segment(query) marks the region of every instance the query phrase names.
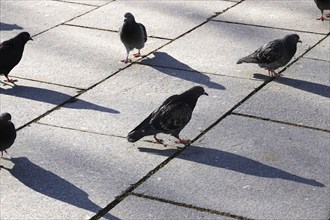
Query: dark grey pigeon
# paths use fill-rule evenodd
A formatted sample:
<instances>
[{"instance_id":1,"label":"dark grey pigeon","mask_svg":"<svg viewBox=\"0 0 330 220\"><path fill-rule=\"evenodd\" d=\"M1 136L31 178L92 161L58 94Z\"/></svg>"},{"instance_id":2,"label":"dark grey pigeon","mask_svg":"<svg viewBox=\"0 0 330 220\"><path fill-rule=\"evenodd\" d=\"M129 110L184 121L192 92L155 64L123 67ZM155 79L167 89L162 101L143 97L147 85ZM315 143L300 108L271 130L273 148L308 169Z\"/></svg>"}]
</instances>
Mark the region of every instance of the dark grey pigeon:
<instances>
[{"instance_id":1,"label":"dark grey pigeon","mask_svg":"<svg viewBox=\"0 0 330 220\"><path fill-rule=\"evenodd\" d=\"M3 157L3 151L7 153L7 151L6 150L12 146L16 137L16 131L14 125L11 121L11 115L8 113L4 113L0 115L0 147L1 157Z\"/></svg>"},{"instance_id":2,"label":"dark grey pigeon","mask_svg":"<svg viewBox=\"0 0 330 220\"><path fill-rule=\"evenodd\" d=\"M12 38L10 39L1 43L0 46L0 74L3 74L6 78L5 82L10 82L12 83L16 81L18 80L9 79L8 75L11 70L19 63L22 57L24 49L24 47L27 42L27 41L32 40L29 33L27 32L23 32Z\"/></svg>"},{"instance_id":3,"label":"dark grey pigeon","mask_svg":"<svg viewBox=\"0 0 330 220\"><path fill-rule=\"evenodd\" d=\"M120 29L119 34L120 34L120 38L126 49L127 54L125 59L121 60L126 63L132 61L127 57L129 56L129 52L135 48L138 49L138 53L132 54L136 57L140 57L141 55L140 51L144 46L144 45L147 40L147 36L146 29L144 25L140 23L136 23L134 16L130 13L128 12L123 16L125 17L123 25Z\"/></svg>"},{"instance_id":4,"label":"dark grey pigeon","mask_svg":"<svg viewBox=\"0 0 330 220\"><path fill-rule=\"evenodd\" d=\"M283 39L277 39L266 44L255 51L251 54L238 60L236 64L247 63L254 63L258 64L261 68L265 68L270 76L276 76L280 75L274 71L278 68L285 66L292 58L296 52L297 48L297 43L301 41L297 34L286 35Z\"/></svg>"},{"instance_id":5,"label":"dark grey pigeon","mask_svg":"<svg viewBox=\"0 0 330 220\"><path fill-rule=\"evenodd\" d=\"M314 1L319 9L320 9L321 13L321 17L319 18L316 19L319 20L323 21L325 18L323 16L323 11L326 10L330 10L330 0L314 0ZM325 17L330 17L330 13L329 13L325 15L327 16Z\"/></svg>"},{"instance_id":6,"label":"dark grey pigeon","mask_svg":"<svg viewBox=\"0 0 330 220\"><path fill-rule=\"evenodd\" d=\"M147 118L128 134L127 138L129 142L135 142L145 136L153 135L155 140L159 143L163 142L162 140L157 138L156 135L160 133L170 134L178 139L178 143L188 144L191 140L180 139L179 134L183 128L187 125L191 118L195 106L198 99L201 95L209 95L204 91L203 87L196 86L178 95L174 95L165 100L161 106L157 109L152 112Z\"/></svg>"}]
</instances>

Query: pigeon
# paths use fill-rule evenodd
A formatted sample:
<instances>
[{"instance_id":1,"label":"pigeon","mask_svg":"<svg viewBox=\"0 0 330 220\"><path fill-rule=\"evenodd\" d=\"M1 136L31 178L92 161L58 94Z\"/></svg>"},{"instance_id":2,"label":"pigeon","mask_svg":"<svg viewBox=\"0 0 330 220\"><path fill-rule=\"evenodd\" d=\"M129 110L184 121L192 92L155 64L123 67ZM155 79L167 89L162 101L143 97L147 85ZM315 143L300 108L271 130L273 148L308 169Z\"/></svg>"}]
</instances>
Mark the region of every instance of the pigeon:
<instances>
[{"instance_id":1,"label":"pigeon","mask_svg":"<svg viewBox=\"0 0 330 220\"><path fill-rule=\"evenodd\" d=\"M190 139L180 139L179 134L183 128L187 125L190 120L198 98L202 95L208 95L201 86L195 86L179 95L174 95L165 100L159 108L155 110L141 123L128 134L127 138L129 142L135 142L145 136L153 135L154 139L159 143L163 143L163 140L157 138L157 134L160 133L170 134L178 139L177 143L181 143L186 144L190 143Z\"/></svg>"},{"instance_id":2,"label":"pigeon","mask_svg":"<svg viewBox=\"0 0 330 220\"><path fill-rule=\"evenodd\" d=\"M255 51L251 54L238 60L236 64L247 63L257 63L261 68L265 68L270 76L278 76L279 74L275 72L276 69L285 65L290 61L296 52L297 48L297 43L302 42L297 34L290 34L281 39L277 39L270 42L264 45Z\"/></svg>"},{"instance_id":3,"label":"pigeon","mask_svg":"<svg viewBox=\"0 0 330 220\"><path fill-rule=\"evenodd\" d=\"M128 12L123 16L125 17L123 25L120 29L119 34L120 34L120 38L126 49L127 54L125 59L121 61L127 63L132 61L127 57L129 56L129 52L135 48L138 49L138 53L132 54L136 57L140 57L141 55L140 51L144 46L144 45L147 40L147 36L146 29L144 25L140 23L136 23L134 16L130 13Z\"/></svg>"},{"instance_id":4,"label":"pigeon","mask_svg":"<svg viewBox=\"0 0 330 220\"><path fill-rule=\"evenodd\" d=\"M10 39L1 43L0 46L0 75L3 74L6 78L5 82L9 82L13 83L14 82L18 80L9 79L8 76L9 72L19 63L22 57L24 49L24 47L27 42L27 41L32 40L29 33L27 32L23 32L12 38Z\"/></svg>"},{"instance_id":5,"label":"pigeon","mask_svg":"<svg viewBox=\"0 0 330 220\"><path fill-rule=\"evenodd\" d=\"M10 148L14 142L14 141L16 137L16 132L14 124L11 121L11 115L8 113L4 113L0 115L0 147L1 157L3 157L3 152L5 152L7 153L6 149Z\"/></svg>"},{"instance_id":6,"label":"pigeon","mask_svg":"<svg viewBox=\"0 0 330 220\"><path fill-rule=\"evenodd\" d=\"M326 10L330 10L330 0L314 0L315 3L320 10L321 12L321 17L319 18L317 18L317 20L321 20L322 21L326 19L323 16L323 11ZM327 16L325 17L330 17L330 13L329 13L325 15Z\"/></svg>"}]
</instances>

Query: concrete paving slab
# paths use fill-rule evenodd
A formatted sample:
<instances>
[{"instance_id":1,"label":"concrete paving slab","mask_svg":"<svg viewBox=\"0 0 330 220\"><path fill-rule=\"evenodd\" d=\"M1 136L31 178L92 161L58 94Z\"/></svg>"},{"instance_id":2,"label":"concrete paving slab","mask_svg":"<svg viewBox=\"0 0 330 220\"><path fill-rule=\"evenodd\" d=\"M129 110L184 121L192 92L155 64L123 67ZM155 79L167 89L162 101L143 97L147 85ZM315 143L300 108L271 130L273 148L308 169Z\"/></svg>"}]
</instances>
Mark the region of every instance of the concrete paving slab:
<instances>
[{"instance_id":1,"label":"concrete paving slab","mask_svg":"<svg viewBox=\"0 0 330 220\"><path fill-rule=\"evenodd\" d=\"M330 203L329 187L330 183L329 176L330 151L329 144L329 133L325 132L276 123L272 123L260 120L237 116L229 116L181 154L173 160L135 190L136 193L157 197L216 210L228 212L237 215L257 219L326 219L330 217L328 208ZM162 150L138 148L147 154L165 155L173 150L167 149Z\"/></svg>"},{"instance_id":2,"label":"concrete paving slab","mask_svg":"<svg viewBox=\"0 0 330 220\"><path fill-rule=\"evenodd\" d=\"M17 140L8 151L13 158L9 160L1 159L1 164L6 168L1 168L0 174L1 188L1 214L0 219L88 219L105 206L112 201L132 184L136 182L164 160L164 156L149 155L142 153L136 148L127 143L126 139L59 128L38 124L34 124L18 132ZM104 219L117 219L115 215L107 214ZM142 141L138 146L147 146ZM158 148L158 146L149 144L150 147Z\"/></svg>"},{"instance_id":3,"label":"concrete paving slab","mask_svg":"<svg viewBox=\"0 0 330 220\"><path fill-rule=\"evenodd\" d=\"M95 8L90 6L74 4L66 4L61 2L55 1L51 1L29 0L27 1L1 1L0 12L0 37L1 41L11 38L17 34L23 31L28 31L32 35L34 35L66 21L89 11Z\"/></svg>"},{"instance_id":4,"label":"concrete paving slab","mask_svg":"<svg viewBox=\"0 0 330 220\"><path fill-rule=\"evenodd\" d=\"M314 48L310 51L303 57L305 57L317 59L323 60L330 61L330 37L328 36L327 38Z\"/></svg>"},{"instance_id":5,"label":"concrete paving slab","mask_svg":"<svg viewBox=\"0 0 330 220\"><path fill-rule=\"evenodd\" d=\"M122 25L124 18L124 14L127 12L131 12L135 17L136 21L144 24L147 30L148 36L154 36L173 39L182 34L202 23L208 18L215 14L215 12L220 12L236 3L232 2L222 1L115 1L90 13L75 19L68 23L73 24L117 31ZM99 18L103 18L105 22L100 22Z\"/></svg>"},{"instance_id":6,"label":"concrete paving slab","mask_svg":"<svg viewBox=\"0 0 330 220\"><path fill-rule=\"evenodd\" d=\"M238 59L251 53L264 44L272 40L284 37L284 36L293 32L283 30L279 30L250 26L211 21L201 27L170 44L162 48L156 54L148 56L148 59L141 61L146 64L170 67L182 69L195 70L208 73L248 78L252 78L254 73L260 73L268 75L267 71L254 64L244 64L236 65ZM296 58L324 37L323 35L299 33L303 43L298 45L297 53L294 58Z\"/></svg>"},{"instance_id":7,"label":"concrete paving slab","mask_svg":"<svg viewBox=\"0 0 330 220\"><path fill-rule=\"evenodd\" d=\"M330 22L329 20L322 22L315 19L320 17L321 13L314 2L309 0L269 0L265 1L255 0L247 0L215 18L217 20L242 23L246 24L266 26L276 28L280 28L318 33L329 33L330 27Z\"/></svg>"},{"instance_id":8,"label":"concrete paving slab","mask_svg":"<svg viewBox=\"0 0 330 220\"><path fill-rule=\"evenodd\" d=\"M22 79L18 79L18 82L16 82L16 86L0 83L0 113L9 112L12 116L12 120L16 127L17 128L27 123L43 114L77 94L77 90L48 84L30 81Z\"/></svg>"},{"instance_id":9,"label":"concrete paving slab","mask_svg":"<svg viewBox=\"0 0 330 220\"><path fill-rule=\"evenodd\" d=\"M113 1L114 0L54 0L57 1L69 3L73 3L82 4L94 6L101 6Z\"/></svg>"},{"instance_id":10,"label":"concrete paving slab","mask_svg":"<svg viewBox=\"0 0 330 220\"><path fill-rule=\"evenodd\" d=\"M23 63L12 70L11 75L33 79L41 81L82 88L86 88L98 82L127 65L119 61L126 56L126 50L124 46L121 42L118 33L88 29L84 28L62 25L36 37L34 41L26 46L26 50L24 54L24 66ZM140 52L143 54L150 52L169 41L152 38L148 42L145 48Z\"/></svg>"},{"instance_id":11,"label":"concrete paving slab","mask_svg":"<svg viewBox=\"0 0 330 220\"><path fill-rule=\"evenodd\" d=\"M135 65L127 69L118 74L79 97L86 102L92 103L120 112L115 114L99 111L82 110L81 108L86 105L79 101L71 104L67 107L55 112L40 121L44 123L115 135L124 136L146 118L154 109L158 108L165 99L172 95L180 93L196 85L200 85L204 87L209 96L203 96L199 99L190 122L182 132L181 136L185 138L193 138L219 118L259 85L263 82L262 81L239 79L214 75L206 75L202 73L183 71L161 68L156 69L148 66L140 65ZM93 118L93 120L88 120L80 121L79 118ZM163 135L165 142L170 135ZM151 136L144 138L148 140L153 140ZM172 139L170 143L173 143L173 137Z\"/></svg>"},{"instance_id":12,"label":"concrete paving slab","mask_svg":"<svg viewBox=\"0 0 330 220\"><path fill-rule=\"evenodd\" d=\"M152 220L157 219L181 219L179 220L188 219L222 219L220 220L229 219L233 219L231 218L199 211L192 209L184 207L174 205L167 203L142 198L134 196L129 196L109 212L120 219L148 219Z\"/></svg>"},{"instance_id":13,"label":"concrete paving slab","mask_svg":"<svg viewBox=\"0 0 330 220\"><path fill-rule=\"evenodd\" d=\"M277 78L275 81L269 84L238 108L235 112L282 121L325 129L330 129L330 99L330 81L329 77L330 67L329 62L325 61L320 61L308 59L301 59L287 70L284 77ZM255 75L256 78L261 79L269 78L262 75Z\"/></svg>"}]
</instances>

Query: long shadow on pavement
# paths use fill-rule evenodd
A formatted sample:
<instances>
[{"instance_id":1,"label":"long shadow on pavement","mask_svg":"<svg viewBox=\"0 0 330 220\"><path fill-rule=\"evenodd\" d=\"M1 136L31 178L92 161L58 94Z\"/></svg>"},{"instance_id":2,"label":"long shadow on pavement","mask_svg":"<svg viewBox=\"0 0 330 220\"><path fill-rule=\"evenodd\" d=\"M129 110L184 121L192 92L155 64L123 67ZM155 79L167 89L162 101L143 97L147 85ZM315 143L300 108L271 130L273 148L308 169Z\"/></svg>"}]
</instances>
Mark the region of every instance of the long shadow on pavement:
<instances>
[{"instance_id":1,"label":"long shadow on pavement","mask_svg":"<svg viewBox=\"0 0 330 220\"><path fill-rule=\"evenodd\" d=\"M67 95L67 94L47 89L20 85L21 86L15 86L10 89L1 89L0 87L0 94L9 95L28 99L57 105L71 98L71 96ZM74 104L67 104L62 107L66 108L79 109L89 109L110 113L116 114L120 113L120 112L114 109L109 108L94 104L80 99L76 99Z\"/></svg>"},{"instance_id":2,"label":"long shadow on pavement","mask_svg":"<svg viewBox=\"0 0 330 220\"><path fill-rule=\"evenodd\" d=\"M30 161L27 157L20 157L16 158L12 158L11 160L14 164L12 169L3 168L10 172L13 176L26 186L35 191L42 194L55 199L66 203L92 212L97 213L101 208L90 200L87 193L82 190L71 183L50 171L46 170ZM108 213L103 217L110 220L114 220L119 219Z\"/></svg>"},{"instance_id":3,"label":"long shadow on pavement","mask_svg":"<svg viewBox=\"0 0 330 220\"><path fill-rule=\"evenodd\" d=\"M16 30L20 30L24 29L22 27L17 25L18 24L8 24L6 23L0 22L0 31L7 31Z\"/></svg>"},{"instance_id":4,"label":"long shadow on pavement","mask_svg":"<svg viewBox=\"0 0 330 220\"><path fill-rule=\"evenodd\" d=\"M274 82L293 87L294 88L298 89L328 98L330 98L330 88L329 86L317 83L310 82L302 80L289 78L283 76L276 78L276 80ZM253 77L257 79L266 80L270 78L269 76L261 74L256 74L258 73L254 74L253 73Z\"/></svg>"},{"instance_id":5,"label":"long shadow on pavement","mask_svg":"<svg viewBox=\"0 0 330 220\"><path fill-rule=\"evenodd\" d=\"M210 88L221 90L225 90L225 87L217 83L211 81L209 76L206 75L198 71L183 63L171 56L165 52L155 52L153 53L154 57L152 58L147 58L141 61L142 64L146 64L151 67L161 72L171 76L180 78L189 81L197 83L202 84ZM176 71L171 68L167 68L166 65L173 66L180 70Z\"/></svg>"},{"instance_id":6,"label":"long shadow on pavement","mask_svg":"<svg viewBox=\"0 0 330 220\"><path fill-rule=\"evenodd\" d=\"M177 157L177 158L194 162L211 166L226 169L245 174L255 176L266 178L274 178L286 180L305 184L318 187L325 187L325 185L312 179L309 179L295 175L280 169L262 163L249 158L228 152L219 150L195 146L189 146L189 154L184 152ZM172 153L176 152L176 149L165 149L165 150L146 148L138 148L141 152L145 152L157 155L161 155L166 156ZM216 160L212 159L216 157Z\"/></svg>"}]
</instances>

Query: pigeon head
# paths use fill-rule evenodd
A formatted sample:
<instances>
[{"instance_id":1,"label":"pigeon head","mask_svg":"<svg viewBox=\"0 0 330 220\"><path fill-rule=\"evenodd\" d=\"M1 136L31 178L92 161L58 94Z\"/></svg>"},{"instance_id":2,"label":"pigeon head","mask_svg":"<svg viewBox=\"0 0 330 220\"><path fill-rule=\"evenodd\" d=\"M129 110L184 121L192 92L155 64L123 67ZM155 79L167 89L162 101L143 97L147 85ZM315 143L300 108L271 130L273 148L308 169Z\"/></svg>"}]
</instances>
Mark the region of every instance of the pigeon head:
<instances>
[{"instance_id":1,"label":"pigeon head","mask_svg":"<svg viewBox=\"0 0 330 220\"><path fill-rule=\"evenodd\" d=\"M288 41L293 44L297 44L298 42L302 43L302 41L300 39L299 35L295 34L289 34L291 35L286 35L284 39L287 41Z\"/></svg>"},{"instance_id":2,"label":"pigeon head","mask_svg":"<svg viewBox=\"0 0 330 220\"><path fill-rule=\"evenodd\" d=\"M205 91L203 87L199 86L195 86L185 92L191 94L193 96L198 98L199 97L202 95L207 95L208 97L208 95Z\"/></svg>"},{"instance_id":3,"label":"pigeon head","mask_svg":"<svg viewBox=\"0 0 330 220\"><path fill-rule=\"evenodd\" d=\"M133 14L129 13L131 12L126 12L128 13L125 13L124 18L125 16L124 22L128 21L131 22L135 22L135 18L134 18Z\"/></svg>"},{"instance_id":4,"label":"pigeon head","mask_svg":"<svg viewBox=\"0 0 330 220\"><path fill-rule=\"evenodd\" d=\"M24 45L27 41L32 40L33 42L33 40L28 32L22 32L15 37L21 40L20 41L24 43Z\"/></svg>"},{"instance_id":5,"label":"pigeon head","mask_svg":"<svg viewBox=\"0 0 330 220\"><path fill-rule=\"evenodd\" d=\"M1 114L0 118L4 119L8 121L12 120L11 119L11 115L10 114L6 112L6 113Z\"/></svg>"}]
</instances>

